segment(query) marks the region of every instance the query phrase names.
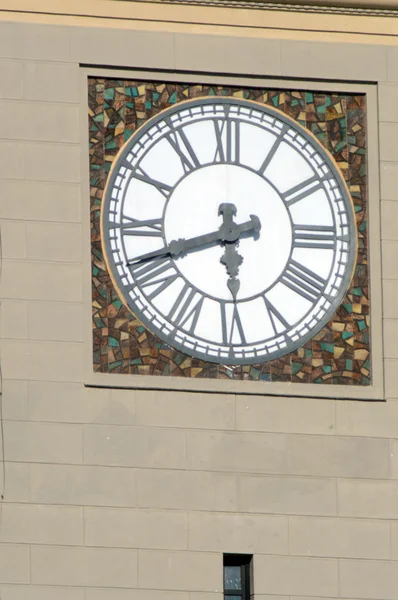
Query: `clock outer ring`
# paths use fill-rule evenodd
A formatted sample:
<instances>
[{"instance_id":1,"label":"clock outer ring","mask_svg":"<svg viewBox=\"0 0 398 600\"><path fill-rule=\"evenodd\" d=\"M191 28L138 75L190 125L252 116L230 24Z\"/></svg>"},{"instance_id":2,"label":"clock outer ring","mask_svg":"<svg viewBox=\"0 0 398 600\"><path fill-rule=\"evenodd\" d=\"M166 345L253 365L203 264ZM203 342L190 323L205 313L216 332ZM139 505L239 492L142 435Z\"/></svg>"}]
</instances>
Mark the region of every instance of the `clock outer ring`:
<instances>
[{"instance_id":1,"label":"clock outer ring","mask_svg":"<svg viewBox=\"0 0 398 600\"><path fill-rule=\"evenodd\" d=\"M148 329L151 334L158 337L171 348L191 357L215 364L234 366L241 366L249 364L262 364L285 356L301 347L315 336L327 323L333 316L340 305L353 277L357 260L357 249L358 245L354 204L347 185L333 156L327 149L323 147L314 135L293 119L278 109L256 101L232 97L216 96L205 96L179 102L161 111L136 129L130 137L122 146L113 160L104 190L100 214L100 224L101 242L104 253L104 257L108 272L119 297L128 310ZM242 359L210 356L199 351L193 352L182 344L169 338L157 329L153 330L151 321L134 306L130 305L123 291L123 285L121 279L112 259L112 253L109 236L104 234L110 227L107 218L112 189L118 174L117 166L120 160L146 131L169 115L174 113L187 106L218 104L240 105L256 109L269 114L300 133L307 141L313 145L328 165L339 184L347 211L351 208L351 216L348 220L349 237L351 241L347 266L352 265L351 271L346 270L339 292L331 304L327 312L328 320L323 319L306 334L288 347L272 353L269 358L262 356L249 357Z\"/></svg>"}]
</instances>

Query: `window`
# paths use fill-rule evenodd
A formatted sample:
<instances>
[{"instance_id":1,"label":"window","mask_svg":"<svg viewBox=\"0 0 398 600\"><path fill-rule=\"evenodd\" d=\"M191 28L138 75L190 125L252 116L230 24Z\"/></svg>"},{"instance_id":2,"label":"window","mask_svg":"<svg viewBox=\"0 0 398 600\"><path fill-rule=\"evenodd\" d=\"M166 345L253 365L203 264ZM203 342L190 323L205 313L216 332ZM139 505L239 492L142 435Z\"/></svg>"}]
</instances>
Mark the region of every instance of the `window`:
<instances>
[{"instance_id":1,"label":"window","mask_svg":"<svg viewBox=\"0 0 398 600\"><path fill-rule=\"evenodd\" d=\"M252 556L250 555L238 554L224 554L224 600L250 600L251 588L251 583L250 579L251 571L251 564Z\"/></svg>"}]
</instances>

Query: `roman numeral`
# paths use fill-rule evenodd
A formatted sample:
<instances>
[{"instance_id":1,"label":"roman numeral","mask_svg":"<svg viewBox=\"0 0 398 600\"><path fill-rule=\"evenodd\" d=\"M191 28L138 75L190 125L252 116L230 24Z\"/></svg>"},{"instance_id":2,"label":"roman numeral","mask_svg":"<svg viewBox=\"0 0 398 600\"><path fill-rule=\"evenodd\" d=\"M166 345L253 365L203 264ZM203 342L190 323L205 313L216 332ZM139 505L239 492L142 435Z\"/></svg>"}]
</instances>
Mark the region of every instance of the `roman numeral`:
<instances>
[{"instance_id":1,"label":"roman numeral","mask_svg":"<svg viewBox=\"0 0 398 600\"><path fill-rule=\"evenodd\" d=\"M312 303L316 301L322 292L326 284L326 280L325 280L311 270L305 267L299 263L291 259L280 281L285 285Z\"/></svg>"},{"instance_id":2,"label":"roman numeral","mask_svg":"<svg viewBox=\"0 0 398 600\"><path fill-rule=\"evenodd\" d=\"M126 289L130 290L137 286L144 289L151 286L157 286L147 294L148 299L152 300L162 292L180 276L176 272L170 259L166 258L158 258L143 266L139 263L130 266L130 270L134 276L135 282Z\"/></svg>"},{"instance_id":3,"label":"roman numeral","mask_svg":"<svg viewBox=\"0 0 398 600\"><path fill-rule=\"evenodd\" d=\"M200 315L204 301L204 297L193 288L186 283L182 289L168 315L168 316L176 327L184 328L190 335L194 335L195 331Z\"/></svg>"},{"instance_id":4,"label":"roman numeral","mask_svg":"<svg viewBox=\"0 0 398 600\"><path fill-rule=\"evenodd\" d=\"M288 328L291 326L289 324L279 311L275 307L264 295L263 300L270 316L271 323L274 331L275 336L281 333L280 328L278 331L278 320L286 330Z\"/></svg>"},{"instance_id":5,"label":"roman numeral","mask_svg":"<svg viewBox=\"0 0 398 600\"><path fill-rule=\"evenodd\" d=\"M174 150L178 155L181 161L184 172L187 173L199 167L200 165L199 161L182 127L169 133L165 137ZM170 127L173 128L173 124L170 120L166 120Z\"/></svg>"},{"instance_id":6,"label":"roman numeral","mask_svg":"<svg viewBox=\"0 0 398 600\"><path fill-rule=\"evenodd\" d=\"M293 230L293 246L296 248L333 249L336 243L336 232L334 226L306 225L294 225Z\"/></svg>"},{"instance_id":7,"label":"roman numeral","mask_svg":"<svg viewBox=\"0 0 398 600\"><path fill-rule=\"evenodd\" d=\"M246 340L244 330L239 313L238 305L235 302L233 306L233 312L230 324L226 312L226 303L220 303L221 311L222 336L223 344L229 345L234 344L246 344ZM238 336L239 342L236 341Z\"/></svg>"},{"instance_id":8,"label":"roman numeral","mask_svg":"<svg viewBox=\"0 0 398 600\"><path fill-rule=\"evenodd\" d=\"M215 130L216 142L216 150L214 160L215 162L226 163L239 163L240 128L240 121L228 118L228 112L226 109L226 119L214 119L213 122Z\"/></svg>"},{"instance_id":9,"label":"roman numeral","mask_svg":"<svg viewBox=\"0 0 398 600\"><path fill-rule=\"evenodd\" d=\"M284 134L288 131L289 127L286 125L284 125L281 132L275 140L263 162L261 166L258 170L258 172L261 176L265 172L271 161L275 155L284 139Z\"/></svg>"},{"instance_id":10,"label":"roman numeral","mask_svg":"<svg viewBox=\"0 0 398 600\"><path fill-rule=\"evenodd\" d=\"M286 191L282 195L282 197L288 207L305 198L311 194L319 190L324 190L323 182L329 177L319 178L318 176L314 175Z\"/></svg>"},{"instance_id":11,"label":"roman numeral","mask_svg":"<svg viewBox=\"0 0 398 600\"><path fill-rule=\"evenodd\" d=\"M173 188L166 184L158 181L152 178L140 167L134 171L133 176L134 178L149 184L153 186L166 198L168 198Z\"/></svg>"},{"instance_id":12,"label":"roman numeral","mask_svg":"<svg viewBox=\"0 0 398 600\"><path fill-rule=\"evenodd\" d=\"M128 217L123 217L123 222L114 226L122 230L123 235L134 236L139 236L162 237L162 226L163 222L162 219L152 219L140 221L140 220Z\"/></svg>"}]
</instances>

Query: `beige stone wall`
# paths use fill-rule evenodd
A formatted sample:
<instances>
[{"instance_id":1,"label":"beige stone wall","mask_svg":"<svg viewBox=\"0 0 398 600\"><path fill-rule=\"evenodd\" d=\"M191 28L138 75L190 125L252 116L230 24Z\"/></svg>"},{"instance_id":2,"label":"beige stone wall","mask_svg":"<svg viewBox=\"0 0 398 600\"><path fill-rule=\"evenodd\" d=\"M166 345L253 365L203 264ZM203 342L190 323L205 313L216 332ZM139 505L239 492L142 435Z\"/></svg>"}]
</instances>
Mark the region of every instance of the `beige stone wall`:
<instances>
[{"instance_id":1,"label":"beige stone wall","mask_svg":"<svg viewBox=\"0 0 398 600\"><path fill-rule=\"evenodd\" d=\"M173 21L177 8L153 5L152 20L79 18L0 12L0 221L2 238L1 313L4 436L6 485L0 520L0 598L8 600L222 600L222 552L254 553L254 599L325 598L398 600L398 136L398 52L394 35L360 34L363 18L347 17L343 24L349 31L334 31L327 14L316 32L294 31L296 15L273 14L261 29L232 26L229 21L249 18L245 11L224 10L226 27L192 24L185 6L186 24ZM207 393L86 388L83 291L88 251L84 220L87 205L80 157L88 152L82 141L86 106L80 106L79 65L178 70L369 83L377 85L379 116L384 345L386 403ZM377 142L370 157L377 161ZM289 17L290 31L282 26Z\"/></svg>"}]
</instances>

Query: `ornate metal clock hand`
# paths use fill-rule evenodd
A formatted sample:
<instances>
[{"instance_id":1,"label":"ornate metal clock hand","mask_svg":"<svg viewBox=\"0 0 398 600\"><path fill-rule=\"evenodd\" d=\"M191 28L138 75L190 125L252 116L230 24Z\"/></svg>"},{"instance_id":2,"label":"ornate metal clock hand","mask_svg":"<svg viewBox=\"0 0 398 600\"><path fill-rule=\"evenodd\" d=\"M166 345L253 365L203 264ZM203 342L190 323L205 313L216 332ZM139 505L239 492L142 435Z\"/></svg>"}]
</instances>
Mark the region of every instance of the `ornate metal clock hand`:
<instances>
[{"instance_id":1,"label":"ornate metal clock hand","mask_svg":"<svg viewBox=\"0 0 398 600\"><path fill-rule=\"evenodd\" d=\"M240 287L240 281L237 277L239 270L239 266L243 263L243 258L237 251L236 247L238 243L241 233L243 233L242 227L234 223L233 218L237 212L235 205L230 203L222 203L219 208L219 215L223 215L223 224L221 228L224 232L224 236L223 245L225 245L225 252L219 261L226 266L227 272L230 277L227 282L228 287L233 297L236 302L236 297ZM257 216L251 214L249 223L254 224L250 230L256 235L261 230L261 224Z\"/></svg>"},{"instance_id":2,"label":"ornate metal clock hand","mask_svg":"<svg viewBox=\"0 0 398 600\"><path fill-rule=\"evenodd\" d=\"M219 261L226 266L227 272L230 276L227 282L227 285L231 292L234 299L235 300L240 287L240 281L237 277L239 270L239 266L243 263L243 258L236 250L235 244L230 243L225 244L225 251L223 255Z\"/></svg>"},{"instance_id":3,"label":"ornate metal clock hand","mask_svg":"<svg viewBox=\"0 0 398 600\"><path fill-rule=\"evenodd\" d=\"M159 249L139 256L128 262L127 265L131 265L151 259L169 255L173 258L177 258L183 256L186 252L194 250L204 246L208 247L217 243L235 243L240 237L243 234L251 232L258 233L261 227L259 219L252 214L250 220L240 224L233 223L232 219L225 221L217 231L187 239L180 238L180 239L171 241L169 245Z\"/></svg>"}]
</instances>

